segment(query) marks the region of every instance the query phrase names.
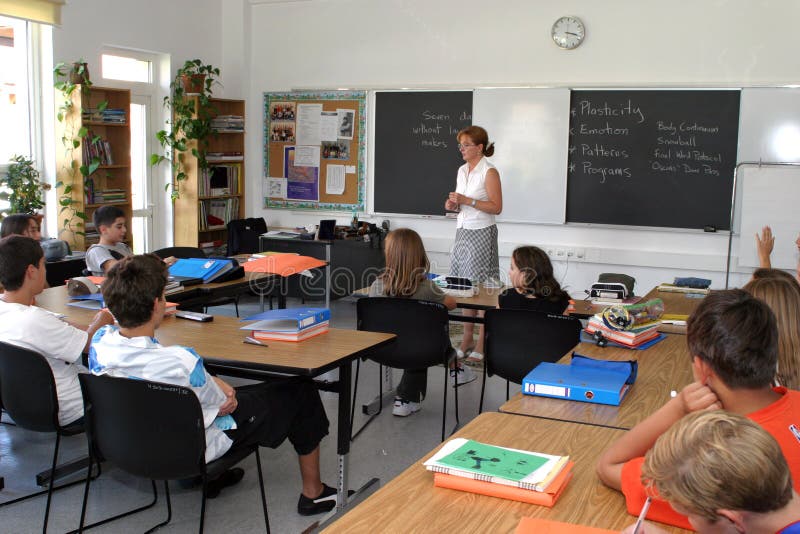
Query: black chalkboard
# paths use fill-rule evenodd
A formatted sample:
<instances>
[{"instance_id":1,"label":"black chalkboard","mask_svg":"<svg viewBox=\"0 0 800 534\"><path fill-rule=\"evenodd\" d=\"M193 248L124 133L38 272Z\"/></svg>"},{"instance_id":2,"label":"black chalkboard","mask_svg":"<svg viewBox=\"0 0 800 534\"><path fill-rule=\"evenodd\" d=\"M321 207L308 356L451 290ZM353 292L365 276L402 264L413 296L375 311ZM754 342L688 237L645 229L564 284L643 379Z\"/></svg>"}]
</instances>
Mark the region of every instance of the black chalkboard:
<instances>
[{"instance_id":1,"label":"black chalkboard","mask_svg":"<svg viewBox=\"0 0 800 534\"><path fill-rule=\"evenodd\" d=\"M445 215L444 204L448 193L455 189L457 169L464 163L457 148L456 136L459 130L471 124L473 91L428 91L424 92L376 92L375 127L374 206L375 212L384 213L435 215Z\"/></svg>"},{"instance_id":2,"label":"black chalkboard","mask_svg":"<svg viewBox=\"0 0 800 534\"><path fill-rule=\"evenodd\" d=\"M736 165L740 90L574 90L571 97L566 219L571 222L699 229L710 226L720 230L730 230L730 211L734 169Z\"/></svg>"}]
</instances>

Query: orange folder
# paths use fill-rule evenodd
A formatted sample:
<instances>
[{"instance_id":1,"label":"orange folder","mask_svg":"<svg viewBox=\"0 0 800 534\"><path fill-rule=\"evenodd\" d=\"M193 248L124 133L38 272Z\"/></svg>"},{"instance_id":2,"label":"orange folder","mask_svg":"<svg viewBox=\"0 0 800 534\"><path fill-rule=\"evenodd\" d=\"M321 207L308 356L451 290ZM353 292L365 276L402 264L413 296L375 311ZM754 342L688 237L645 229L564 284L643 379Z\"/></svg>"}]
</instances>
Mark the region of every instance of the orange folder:
<instances>
[{"instance_id":1,"label":"orange folder","mask_svg":"<svg viewBox=\"0 0 800 534\"><path fill-rule=\"evenodd\" d=\"M572 476L573 462L569 462L549 486L546 492L541 492L495 483L482 481L464 477L442 473L434 473L434 485L440 487L475 493L549 507L553 506L563 492Z\"/></svg>"},{"instance_id":2,"label":"orange folder","mask_svg":"<svg viewBox=\"0 0 800 534\"><path fill-rule=\"evenodd\" d=\"M276 254L250 261L245 262L243 266L246 272L260 272L276 274L286 277L309 269L322 267L328 264L324 261L316 258L288 253L284 254Z\"/></svg>"},{"instance_id":3,"label":"orange folder","mask_svg":"<svg viewBox=\"0 0 800 534\"><path fill-rule=\"evenodd\" d=\"M515 530L515 534L617 534L617 531L599 528L560 522L537 518L523 517Z\"/></svg>"}]
</instances>

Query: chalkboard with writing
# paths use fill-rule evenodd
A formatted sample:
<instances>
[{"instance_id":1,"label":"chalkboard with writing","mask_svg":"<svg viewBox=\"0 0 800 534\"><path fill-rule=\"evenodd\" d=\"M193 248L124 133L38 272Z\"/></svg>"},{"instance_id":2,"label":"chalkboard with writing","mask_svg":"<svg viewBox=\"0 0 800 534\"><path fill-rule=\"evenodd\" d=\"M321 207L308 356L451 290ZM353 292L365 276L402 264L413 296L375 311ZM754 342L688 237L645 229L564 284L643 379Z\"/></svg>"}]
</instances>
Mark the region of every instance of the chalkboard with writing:
<instances>
[{"instance_id":1,"label":"chalkboard with writing","mask_svg":"<svg viewBox=\"0 0 800 534\"><path fill-rule=\"evenodd\" d=\"M573 90L571 95L567 187L567 221L589 223L698 229L713 227L720 230L729 230L732 186L737 154L740 90Z\"/></svg>"},{"instance_id":2,"label":"chalkboard with writing","mask_svg":"<svg viewBox=\"0 0 800 534\"><path fill-rule=\"evenodd\" d=\"M455 190L457 168L463 164L457 145L456 136L459 130L472 124L473 91L427 91L393 92L386 91L375 94L374 197L374 212L381 213L445 215L444 205L448 192Z\"/></svg>"}]
</instances>

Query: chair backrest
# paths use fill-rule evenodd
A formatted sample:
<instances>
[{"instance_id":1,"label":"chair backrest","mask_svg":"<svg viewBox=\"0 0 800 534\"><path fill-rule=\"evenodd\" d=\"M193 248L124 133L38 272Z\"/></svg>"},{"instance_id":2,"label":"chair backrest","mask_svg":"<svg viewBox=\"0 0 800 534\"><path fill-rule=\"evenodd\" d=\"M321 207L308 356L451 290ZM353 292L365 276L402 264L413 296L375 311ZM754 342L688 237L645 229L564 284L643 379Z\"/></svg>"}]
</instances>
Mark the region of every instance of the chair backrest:
<instances>
[{"instance_id":1,"label":"chair backrest","mask_svg":"<svg viewBox=\"0 0 800 534\"><path fill-rule=\"evenodd\" d=\"M179 247L170 247L164 248L154 251L156 255L163 259L167 258L171 256L182 259L191 258L203 258L207 256L200 248L194 247L187 247L181 246Z\"/></svg>"},{"instance_id":2,"label":"chair backrest","mask_svg":"<svg viewBox=\"0 0 800 534\"><path fill-rule=\"evenodd\" d=\"M558 360L579 342L581 326L580 321L574 317L526 310L506 309L492 309L485 312L485 365L488 376L496 374L512 382L521 383L524 376L541 362L554 362Z\"/></svg>"},{"instance_id":3,"label":"chair backrest","mask_svg":"<svg viewBox=\"0 0 800 534\"><path fill-rule=\"evenodd\" d=\"M424 368L443 363L451 349L449 337L449 320L447 310L443 304L403 298L375 297L357 300L357 330L391 333L397 334L396 342L369 353L369 358L383 365L401 369L411 369Z\"/></svg>"},{"instance_id":4,"label":"chair backrest","mask_svg":"<svg viewBox=\"0 0 800 534\"><path fill-rule=\"evenodd\" d=\"M81 374L79 378L83 393L86 431L95 455L110 461L131 474L157 480L185 478L202 473L205 465L205 433L203 416L198 399L190 388L137 379Z\"/></svg>"},{"instance_id":5,"label":"chair backrest","mask_svg":"<svg viewBox=\"0 0 800 534\"><path fill-rule=\"evenodd\" d=\"M257 218L238 219L229 222L227 226L228 231L227 254L229 256L244 253L254 253L259 252L259 236L267 232L267 226L263 217Z\"/></svg>"},{"instance_id":6,"label":"chair backrest","mask_svg":"<svg viewBox=\"0 0 800 534\"><path fill-rule=\"evenodd\" d=\"M59 408L55 381L50 367L44 356L35 351L20 347L0 341L0 404L20 427L41 432L55 432L58 428L58 416Z\"/></svg>"}]
</instances>

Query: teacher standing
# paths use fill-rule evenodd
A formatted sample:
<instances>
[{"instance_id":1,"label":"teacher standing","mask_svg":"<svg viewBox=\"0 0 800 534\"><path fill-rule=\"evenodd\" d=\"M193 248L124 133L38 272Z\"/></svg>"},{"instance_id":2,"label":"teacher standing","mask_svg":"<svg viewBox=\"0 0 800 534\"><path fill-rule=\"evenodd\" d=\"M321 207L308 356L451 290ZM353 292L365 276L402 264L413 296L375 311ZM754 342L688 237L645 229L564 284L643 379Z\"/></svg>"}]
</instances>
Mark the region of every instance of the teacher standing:
<instances>
[{"instance_id":1,"label":"teacher standing","mask_svg":"<svg viewBox=\"0 0 800 534\"><path fill-rule=\"evenodd\" d=\"M449 211L458 211L456 236L451 258L451 276L463 277L483 283L488 280L499 281L498 233L494 217L502 212L502 191L499 172L486 158L494 154L494 143L489 143L487 131L483 128L475 125L463 129L457 134L458 147L465 164L460 167L457 174L456 191L450 192L444 208ZM473 323L467 322L464 326L464 338L458 352L460 356L472 349ZM478 344L473 352L473 360L482 360L483 334L481 326ZM475 316L475 310L464 310L464 315Z\"/></svg>"}]
</instances>

